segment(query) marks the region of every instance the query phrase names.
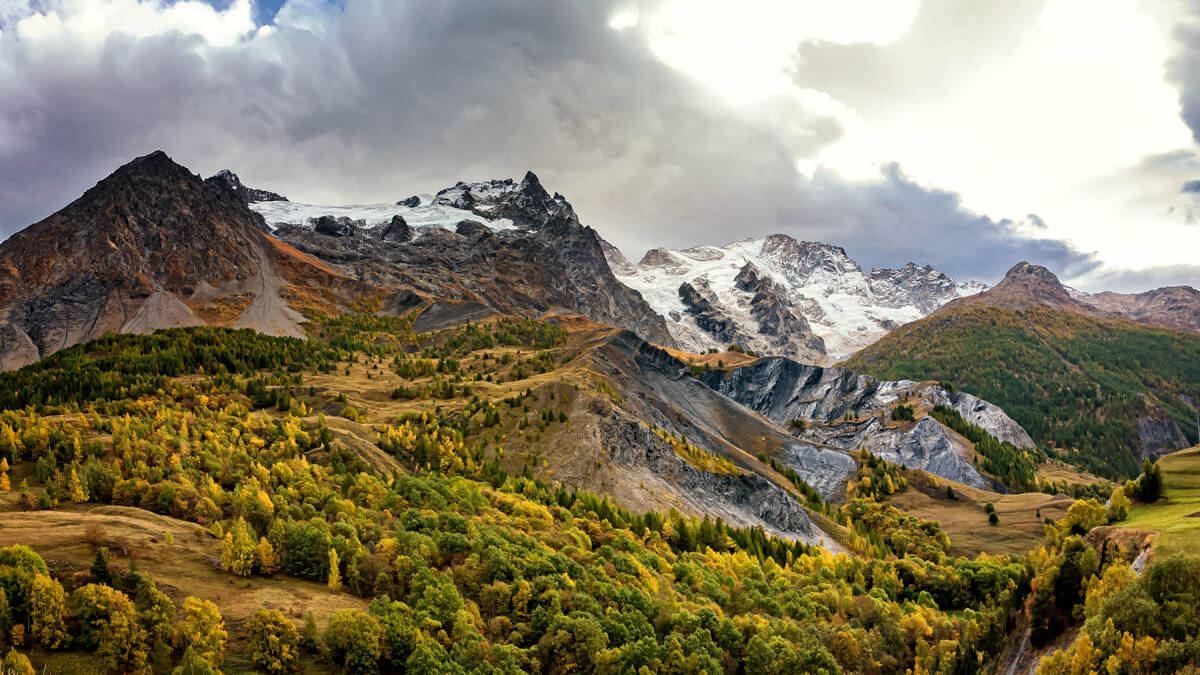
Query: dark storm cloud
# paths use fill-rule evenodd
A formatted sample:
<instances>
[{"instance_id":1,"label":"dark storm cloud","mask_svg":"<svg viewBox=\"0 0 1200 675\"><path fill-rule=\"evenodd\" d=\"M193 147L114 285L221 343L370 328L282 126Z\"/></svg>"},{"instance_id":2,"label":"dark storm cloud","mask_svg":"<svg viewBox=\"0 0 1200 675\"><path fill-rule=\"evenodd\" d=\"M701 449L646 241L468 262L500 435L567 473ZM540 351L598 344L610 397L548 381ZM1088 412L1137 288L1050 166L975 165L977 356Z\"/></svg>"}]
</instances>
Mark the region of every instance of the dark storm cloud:
<instances>
[{"instance_id":1,"label":"dark storm cloud","mask_svg":"<svg viewBox=\"0 0 1200 675\"><path fill-rule=\"evenodd\" d=\"M1189 19L1179 23L1174 32L1177 48L1174 56L1168 65L1168 78L1179 87L1181 117L1191 130L1195 141L1200 142L1200 18L1200 0L1188 0L1186 4Z\"/></svg>"},{"instance_id":2,"label":"dark storm cloud","mask_svg":"<svg viewBox=\"0 0 1200 675\"><path fill-rule=\"evenodd\" d=\"M18 39L13 30L0 34L0 226L6 235L62 206L121 162L159 147L205 176L230 166L247 182L311 202L387 201L466 179L521 175L527 167L536 170L550 189L565 193L586 222L634 256L649 247L718 243L775 232L844 245L868 267L927 261L957 277L997 278L1013 262L1026 258L1062 270L1086 267L1090 258L1059 242L1021 238L1010 223L970 213L954 193L918 186L891 166L875 181L852 183L823 172L808 180L795 170L795 157L811 157L842 134L839 125L788 100L771 100L751 111L729 108L653 57L638 30L616 31L606 27L614 5L600 2L518 1L348 2L343 12L317 0L283 6L273 31L222 49L176 31L140 39L115 34L94 49Z\"/></svg>"}]
</instances>

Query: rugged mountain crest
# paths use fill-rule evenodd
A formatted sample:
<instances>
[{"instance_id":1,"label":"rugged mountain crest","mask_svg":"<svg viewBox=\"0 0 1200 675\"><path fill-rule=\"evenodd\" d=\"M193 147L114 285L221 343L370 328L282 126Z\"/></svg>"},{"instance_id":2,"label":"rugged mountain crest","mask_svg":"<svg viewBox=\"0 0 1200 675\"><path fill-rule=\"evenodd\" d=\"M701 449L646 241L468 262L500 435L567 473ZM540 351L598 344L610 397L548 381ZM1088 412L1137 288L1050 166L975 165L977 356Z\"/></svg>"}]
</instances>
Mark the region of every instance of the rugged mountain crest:
<instances>
[{"instance_id":1,"label":"rugged mountain crest","mask_svg":"<svg viewBox=\"0 0 1200 675\"><path fill-rule=\"evenodd\" d=\"M1087 303L1076 300L1055 275L1045 267L1021 261L1010 269L1000 283L985 292L972 296L953 304L1002 307L1019 310L1038 305L1043 305L1086 313L1098 313L1096 309Z\"/></svg>"},{"instance_id":2,"label":"rugged mountain crest","mask_svg":"<svg viewBox=\"0 0 1200 675\"><path fill-rule=\"evenodd\" d=\"M747 239L723 247L703 246L682 250L652 249L634 266L613 247L606 248L610 265L622 282L639 291L666 320L672 335L680 345L693 351L725 348L736 335L738 344L753 351L790 356L812 363L827 363L866 345L900 324L920 318L950 300L982 289L978 282L959 285L939 271L910 263L899 270L877 269L867 275L842 247L773 234L759 240ZM701 308L687 289L700 290L707 303Z\"/></svg>"},{"instance_id":3,"label":"rugged mountain crest","mask_svg":"<svg viewBox=\"0 0 1200 675\"><path fill-rule=\"evenodd\" d=\"M238 175L227 169L223 169L205 181L207 183L223 186L235 195L242 202L248 204L252 202L271 201L288 201L286 197L270 191L246 187L241 181Z\"/></svg>"},{"instance_id":4,"label":"rugged mountain crest","mask_svg":"<svg viewBox=\"0 0 1200 675\"><path fill-rule=\"evenodd\" d=\"M1188 285L1160 288L1136 294L1126 294L1107 292L1092 294L1078 294L1078 298L1104 312L1143 323L1179 330L1200 332L1200 292Z\"/></svg>"},{"instance_id":5,"label":"rugged mountain crest","mask_svg":"<svg viewBox=\"0 0 1200 675\"><path fill-rule=\"evenodd\" d=\"M241 325L276 334L300 335L298 307L329 304L329 298L348 290L344 277L264 234L262 218L250 210L231 186L236 177L205 181L158 151L126 163L62 210L14 235L0 246L0 322L0 363L6 368L20 367L60 349L111 331L148 332L158 328L205 323ZM325 298L312 297L313 287L323 288Z\"/></svg>"},{"instance_id":6,"label":"rugged mountain crest","mask_svg":"<svg viewBox=\"0 0 1200 675\"><path fill-rule=\"evenodd\" d=\"M438 191L433 203L470 211L488 220L507 219L519 226L537 229L544 227L551 221L559 219L578 222L575 212L563 196L557 193L552 196L547 192L536 175L529 170L519 184L510 179L471 183L458 182L455 186Z\"/></svg>"},{"instance_id":7,"label":"rugged mountain crest","mask_svg":"<svg viewBox=\"0 0 1200 675\"><path fill-rule=\"evenodd\" d=\"M550 195L531 171L519 182L510 179L471 183L462 182L438 192L436 197L417 196L392 204L351 207L326 207L289 202L255 202L250 207L263 215L276 237L334 267L338 272L384 290L388 297L416 292L426 296L477 303L506 314L538 315L555 310L577 311L596 321L628 329L666 346L675 344L662 319L638 294L615 279L605 255L605 244L592 229L581 224L569 202L559 194Z\"/></svg>"}]
</instances>

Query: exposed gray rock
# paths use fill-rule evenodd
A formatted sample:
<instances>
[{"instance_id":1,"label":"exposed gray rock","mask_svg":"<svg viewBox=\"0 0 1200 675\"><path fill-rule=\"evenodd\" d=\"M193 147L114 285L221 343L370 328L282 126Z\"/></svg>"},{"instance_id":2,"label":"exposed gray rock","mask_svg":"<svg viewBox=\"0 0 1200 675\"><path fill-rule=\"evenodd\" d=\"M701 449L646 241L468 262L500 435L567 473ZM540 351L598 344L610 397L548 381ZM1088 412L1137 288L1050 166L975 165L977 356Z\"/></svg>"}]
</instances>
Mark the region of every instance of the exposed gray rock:
<instances>
[{"instance_id":1,"label":"exposed gray rock","mask_svg":"<svg viewBox=\"0 0 1200 675\"><path fill-rule=\"evenodd\" d=\"M966 420L1022 448L1034 445L1022 428L998 407L972 396L927 383L881 381L839 368L824 368L802 364L783 358L768 358L729 372L711 371L702 375L702 381L722 394L762 414L783 427L798 419L806 422L805 430L793 432L802 440L848 450L864 448L892 462L920 469L976 487L996 489L994 482L979 473L969 460L970 448L964 439L929 416L910 424L887 428L884 423L895 405L901 402L949 405L959 411Z\"/></svg>"},{"instance_id":2,"label":"exposed gray rock","mask_svg":"<svg viewBox=\"0 0 1200 675\"><path fill-rule=\"evenodd\" d=\"M316 233L328 236L339 237L347 237L353 235L357 226L362 226L362 222L353 220L347 217L336 217L328 215L317 217L312 223L313 229Z\"/></svg>"},{"instance_id":3,"label":"exposed gray rock","mask_svg":"<svg viewBox=\"0 0 1200 675\"><path fill-rule=\"evenodd\" d=\"M396 202L397 205L404 206L411 208L414 208L420 205L422 199L418 196L414 195L404 199Z\"/></svg>"},{"instance_id":4,"label":"exposed gray rock","mask_svg":"<svg viewBox=\"0 0 1200 675\"><path fill-rule=\"evenodd\" d=\"M1165 454L1192 446L1176 422L1169 418L1144 417L1138 421L1138 432L1142 445L1142 457L1150 457Z\"/></svg>"},{"instance_id":5,"label":"exposed gray rock","mask_svg":"<svg viewBox=\"0 0 1200 675\"><path fill-rule=\"evenodd\" d=\"M782 489L755 473L715 474L699 470L677 455L670 445L639 423L632 421L615 421L605 429L605 446L618 465L645 467L674 485L678 496L688 501L705 513L720 517L730 524L744 527L762 525L776 534L816 544L816 530L804 508Z\"/></svg>"}]
</instances>

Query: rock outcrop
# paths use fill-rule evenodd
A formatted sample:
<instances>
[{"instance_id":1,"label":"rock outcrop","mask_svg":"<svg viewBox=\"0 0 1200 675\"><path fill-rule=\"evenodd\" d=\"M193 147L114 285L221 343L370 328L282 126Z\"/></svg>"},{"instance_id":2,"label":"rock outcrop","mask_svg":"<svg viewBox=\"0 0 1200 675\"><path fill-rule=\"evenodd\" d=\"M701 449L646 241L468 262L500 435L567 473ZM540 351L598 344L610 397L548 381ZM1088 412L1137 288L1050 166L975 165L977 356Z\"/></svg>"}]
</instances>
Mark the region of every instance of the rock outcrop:
<instances>
[{"instance_id":1,"label":"rock outcrop","mask_svg":"<svg viewBox=\"0 0 1200 675\"><path fill-rule=\"evenodd\" d=\"M1021 427L996 406L963 392L949 391L934 383L894 382L883 381L842 369L812 366L781 358L766 358L729 372L711 371L700 377L706 385L783 426L802 419L805 428L794 432L799 438L825 446L853 450L863 447L889 461L920 469L979 488L994 488L993 482L974 469L969 443L931 417L924 417L913 423L898 426L885 424L894 405L906 402L911 405L945 405L956 409L966 420L1019 447L1033 448L1033 442Z\"/></svg>"}]
</instances>

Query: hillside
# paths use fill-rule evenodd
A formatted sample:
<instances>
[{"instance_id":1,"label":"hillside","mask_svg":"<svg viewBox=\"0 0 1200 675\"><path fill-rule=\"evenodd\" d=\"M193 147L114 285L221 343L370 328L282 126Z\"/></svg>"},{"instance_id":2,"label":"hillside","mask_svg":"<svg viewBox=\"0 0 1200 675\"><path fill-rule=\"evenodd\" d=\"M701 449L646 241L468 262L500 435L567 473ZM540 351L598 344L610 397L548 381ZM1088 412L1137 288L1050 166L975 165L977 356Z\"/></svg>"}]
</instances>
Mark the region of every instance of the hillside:
<instances>
[{"instance_id":1,"label":"hillside","mask_svg":"<svg viewBox=\"0 0 1200 675\"><path fill-rule=\"evenodd\" d=\"M1200 401L1200 336L1114 318L1091 306L1075 302L1045 269L1017 266L996 289L951 303L931 316L898 329L845 362L844 367L881 378L941 381L999 405L1039 443L1054 448L1066 461L1099 475L1127 477L1135 474L1143 456L1161 454L1190 445L1196 436L1195 417L1189 402Z\"/></svg>"},{"instance_id":2,"label":"hillside","mask_svg":"<svg viewBox=\"0 0 1200 675\"><path fill-rule=\"evenodd\" d=\"M35 663L70 670L165 670L197 659L233 670L303 665L307 672L540 672L665 670L680 664L698 673L751 670L766 662L782 672L888 670L951 664L973 667L999 653L1027 578L1024 566L1002 555L978 561L951 558L936 526L867 500L830 506L753 456L752 436L766 441L772 425L705 387L668 354L625 333L567 316L550 323L502 318L425 333L413 331L413 317L311 316L311 341L206 327L176 328L148 336L114 335L63 350L33 366L0 375L0 471L13 488L0 499L0 522L8 548L0 549L0 582L22 628ZM837 520L857 555L836 557L804 541ZM644 504L628 508L580 485L593 484ZM47 606L30 588L65 600ZM108 625L145 626L126 635Z\"/></svg>"},{"instance_id":3,"label":"hillside","mask_svg":"<svg viewBox=\"0 0 1200 675\"><path fill-rule=\"evenodd\" d=\"M1166 556L1180 552L1193 557L1200 557L1200 446L1162 456L1157 462L1162 472L1164 498L1153 504L1135 504L1130 507L1128 520L1121 525L1136 530L1149 530L1157 533L1152 542L1157 555Z\"/></svg>"}]
</instances>

